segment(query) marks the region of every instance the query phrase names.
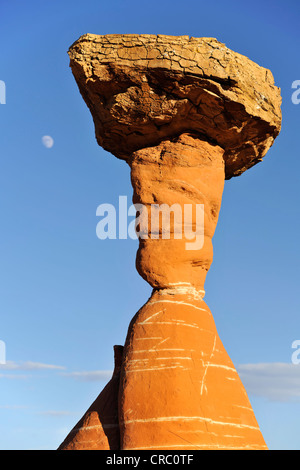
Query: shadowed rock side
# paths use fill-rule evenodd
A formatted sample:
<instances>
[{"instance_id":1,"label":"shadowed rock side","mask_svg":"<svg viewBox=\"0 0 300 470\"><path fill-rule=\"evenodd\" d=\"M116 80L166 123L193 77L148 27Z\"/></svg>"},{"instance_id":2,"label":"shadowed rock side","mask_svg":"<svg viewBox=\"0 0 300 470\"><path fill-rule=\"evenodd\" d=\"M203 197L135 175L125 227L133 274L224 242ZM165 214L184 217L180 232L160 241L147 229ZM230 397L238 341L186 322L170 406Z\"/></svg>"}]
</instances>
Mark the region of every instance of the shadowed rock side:
<instances>
[{"instance_id":1,"label":"shadowed rock side","mask_svg":"<svg viewBox=\"0 0 300 470\"><path fill-rule=\"evenodd\" d=\"M100 394L80 420L70 432L64 441L57 450L116 450L120 449L120 440L118 416L118 398L120 370L122 360L123 346L114 346L114 351L115 365L112 377Z\"/></svg>"},{"instance_id":2,"label":"shadowed rock side","mask_svg":"<svg viewBox=\"0 0 300 470\"><path fill-rule=\"evenodd\" d=\"M135 264L139 273L153 288L152 296L130 322L119 375L115 375L60 448L133 450L142 449L267 449L246 393L236 371L221 342L211 313L203 300L205 279L213 259L212 239L217 225L225 179L239 175L262 159L279 133L281 125L280 90L275 86L271 72L261 67L212 38L198 38L145 35L84 35L69 50L71 68L81 93L93 116L97 141L103 148L130 164L133 200L137 210L137 230L140 240ZM170 209L158 218L152 207L160 208L163 204ZM186 223L187 205L191 208L192 218ZM203 208L200 226L197 217L199 207ZM166 237L165 214L169 219Z\"/></svg>"}]
</instances>

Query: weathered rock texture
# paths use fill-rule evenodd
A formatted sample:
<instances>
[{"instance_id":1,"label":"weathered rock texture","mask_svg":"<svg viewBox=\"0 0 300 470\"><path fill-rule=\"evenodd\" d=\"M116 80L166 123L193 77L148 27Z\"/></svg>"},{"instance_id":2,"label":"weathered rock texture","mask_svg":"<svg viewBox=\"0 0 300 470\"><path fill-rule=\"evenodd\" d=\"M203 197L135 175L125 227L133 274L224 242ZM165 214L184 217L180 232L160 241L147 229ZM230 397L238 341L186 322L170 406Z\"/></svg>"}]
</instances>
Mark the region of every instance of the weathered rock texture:
<instances>
[{"instance_id":1,"label":"weathered rock texture","mask_svg":"<svg viewBox=\"0 0 300 470\"><path fill-rule=\"evenodd\" d=\"M275 86L271 72L227 48L215 39L144 35L112 35L106 36L84 35L69 50L72 70L82 95L93 116L98 144L129 164L134 191L133 202L147 208L148 226L136 227L141 236L136 263L139 274L154 288L152 296L131 321L124 349L118 388L118 409L110 423L120 431L119 449L262 449L266 447L242 383L219 338L212 315L203 300L205 278L213 258L212 239L217 223L225 180L238 175L262 160L281 129L280 90ZM151 229L151 207L162 204L179 205L183 212L187 203L193 208L200 204L204 207L204 242L192 249L186 247L190 241L183 229L183 219L170 221L170 238L164 238L164 226L161 219L155 235ZM100 414L88 413L60 448L80 448L115 449L117 439L105 439L105 423ZM99 430L85 442L92 416ZM97 410L105 405L100 394L97 400Z\"/></svg>"},{"instance_id":2,"label":"weathered rock texture","mask_svg":"<svg viewBox=\"0 0 300 470\"><path fill-rule=\"evenodd\" d=\"M148 221L151 217L151 205L159 205L166 204L170 207L178 203L182 209L182 223L178 226L170 222L170 239L162 239L163 219L160 220L159 231L161 235L160 239L153 238L154 234L151 230L151 219L148 223L148 237L140 240L140 244L137 256L137 269L141 276L154 288L162 288L177 285L193 285L199 290L203 290L205 278L213 258L212 238L216 227L221 201L224 183L224 170L223 149L217 145L211 144L197 136L185 133L170 140L164 140L159 145L134 152L130 159L132 185L134 189L133 200L135 204L143 204L147 209ZM186 244L190 242L184 235L184 224L185 204L193 206L203 204L204 208L204 242L202 249L186 249ZM175 238L175 232L182 233L182 238ZM193 222L196 223L196 214L193 214Z\"/></svg>"},{"instance_id":3,"label":"weathered rock texture","mask_svg":"<svg viewBox=\"0 0 300 470\"><path fill-rule=\"evenodd\" d=\"M120 387L119 417L121 436L121 449L201 449L264 449L266 446L244 388L234 366L227 354L218 335L212 315L199 293L189 286L181 286L181 289L173 288L156 290L145 306L136 314L130 325L124 353Z\"/></svg>"},{"instance_id":4,"label":"weathered rock texture","mask_svg":"<svg viewBox=\"0 0 300 470\"><path fill-rule=\"evenodd\" d=\"M191 131L204 135L205 140L211 141L219 145L225 150L226 178L238 175L261 160L279 133L281 120L279 88L275 87L271 72L241 55L230 50L213 38L198 38L145 35L114 35L100 36L87 34L74 43L69 52L72 70L83 97L90 109L95 123L96 135L99 145L116 156L127 160L133 151L159 144L163 140Z\"/></svg>"}]
</instances>

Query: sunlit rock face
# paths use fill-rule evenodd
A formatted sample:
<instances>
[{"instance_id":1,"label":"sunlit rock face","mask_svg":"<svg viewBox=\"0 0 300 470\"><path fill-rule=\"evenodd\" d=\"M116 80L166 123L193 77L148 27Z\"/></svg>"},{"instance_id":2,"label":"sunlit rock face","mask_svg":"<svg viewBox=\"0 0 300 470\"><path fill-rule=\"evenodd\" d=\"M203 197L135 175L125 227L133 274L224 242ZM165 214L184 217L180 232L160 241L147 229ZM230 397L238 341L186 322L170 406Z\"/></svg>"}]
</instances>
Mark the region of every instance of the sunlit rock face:
<instances>
[{"instance_id":1,"label":"sunlit rock face","mask_svg":"<svg viewBox=\"0 0 300 470\"><path fill-rule=\"evenodd\" d=\"M60 449L117 449L126 450L151 449L267 449L243 385L219 337L212 314L203 299L205 279L213 259L212 239L217 225L225 180L238 175L262 160L279 133L281 124L280 93L270 72L212 38L190 38L186 36L122 35L97 36L88 34L76 41L69 50L71 68L81 93L92 114L98 144L130 165L133 190L133 203L145 207L147 216L143 221L136 261L138 273L154 288L151 297L133 318L129 326L124 349L120 354L112 379L79 423L62 444ZM165 237L165 226L161 217L153 233L153 206L160 207L165 204L168 208L177 207L182 217L172 219L169 224L169 236ZM188 205L196 218L190 221L190 234L186 232L185 217ZM202 207L201 228L197 224L197 210ZM196 236L191 242L191 232Z\"/></svg>"}]
</instances>

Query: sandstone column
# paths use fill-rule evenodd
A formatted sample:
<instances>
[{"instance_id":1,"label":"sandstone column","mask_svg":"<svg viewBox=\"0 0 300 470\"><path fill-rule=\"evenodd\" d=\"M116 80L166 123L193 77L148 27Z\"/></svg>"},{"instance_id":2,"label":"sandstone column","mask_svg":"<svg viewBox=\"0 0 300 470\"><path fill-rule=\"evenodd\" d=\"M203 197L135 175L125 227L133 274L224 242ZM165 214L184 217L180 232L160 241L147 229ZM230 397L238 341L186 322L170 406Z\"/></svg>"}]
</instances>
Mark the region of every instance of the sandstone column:
<instances>
[{"instance_id":1,"label":"sandstone column","mask_svg":"<svg viewBox=\"0 0 300 470\"><path fill-rule=\"evenodd\" d=\"M243 385L219 338L211 312L203 300L205 278L213 259L212 239L217 223L225 179L237 176L260 161L273 143L280 130L281 120L279 89L275 87L271 72L257 65L245 57L230 50L215 39L145 35L84 35L69 50L72 70L82 95L92 114L99 145L130 165L133 190L133 202L147 208L148 224L141 237L136 262L138 272L153 288L152 296L131 321L125 343L118 387L118 398L109 404L117 412L120 435L120 450L148 449L262 449L266 447ZM154 235L151 225L154 216L150 208L163 205L179 207L183 215L187 204L194 213L190 229L197 230L197 207L203 207L204 234L194 246L184 230L184 219L170 218L170 237L165 237L162 219ZM60 448L81 448L80 437L75 439L70 435L68 443ZM100 439L87 445L100 449L111 448L109 442Z\"/></svg>"}]
</instances>

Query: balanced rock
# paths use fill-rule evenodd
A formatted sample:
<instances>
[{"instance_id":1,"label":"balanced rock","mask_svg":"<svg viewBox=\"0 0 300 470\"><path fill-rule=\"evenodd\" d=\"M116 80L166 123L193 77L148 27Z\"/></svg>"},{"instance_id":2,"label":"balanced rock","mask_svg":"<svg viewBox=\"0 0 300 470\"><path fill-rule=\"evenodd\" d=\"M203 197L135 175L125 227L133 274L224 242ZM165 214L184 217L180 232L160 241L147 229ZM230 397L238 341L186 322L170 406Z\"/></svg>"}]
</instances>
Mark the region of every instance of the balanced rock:
<instances>
[{"instance_id":1,"label":"balanced rock","mask_svg":"<svg viewBox=\"0 0 300 470\"><path fill-rule=\"evenodd\" d=\"M272 73L238 53L232 51L213 38L196 38L155 35L110 35L102 36L87 34L74 43L69 50L71 68L81 93L93 116L98 144L118 157L127 160L134 151L155 145L166 139L176 137L185 132L195 132L203 136L205 140L218 144L223 148L227 179L240 174L262 159L279 133L281 124L280 91L274 84Z\"/></svg>"},{"instance_id":2,"label":"balanced rock","mask_svg":"<svg viewBox=\"0 0 300 470\"><path fill-rule=\"evenodd\" d=\"M119 380L117 416L121 450L158 449L266 449L265 444L244 387L219 338L211 312L203 300L205 278L213 259L212 240L218 219L225 179L239 175L263 159L279 133L281 124L280 91L275 85L271 72L245 57L230 50L213 38L191 38L187 36L119 35L98 36L87 34L76 41L69 50L71 68L81 93L93 116L97 141L102 147L130 165L133 197L137 210L137 230L139 242L136 264L138 272L154 288L151 297L131 321L125 343ZM112 449L109 439L101 441L96 434L94 443L90 434L88 448ZM64 448L83 448L77 432L73 432Z\"/></svg>"}]
</instances>

